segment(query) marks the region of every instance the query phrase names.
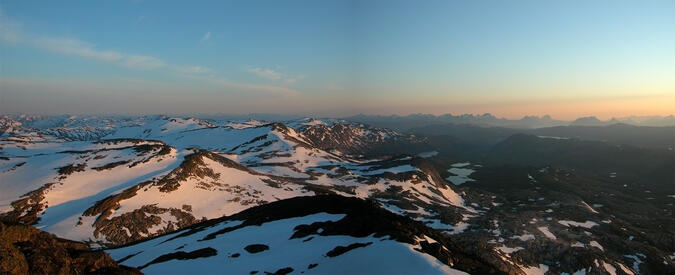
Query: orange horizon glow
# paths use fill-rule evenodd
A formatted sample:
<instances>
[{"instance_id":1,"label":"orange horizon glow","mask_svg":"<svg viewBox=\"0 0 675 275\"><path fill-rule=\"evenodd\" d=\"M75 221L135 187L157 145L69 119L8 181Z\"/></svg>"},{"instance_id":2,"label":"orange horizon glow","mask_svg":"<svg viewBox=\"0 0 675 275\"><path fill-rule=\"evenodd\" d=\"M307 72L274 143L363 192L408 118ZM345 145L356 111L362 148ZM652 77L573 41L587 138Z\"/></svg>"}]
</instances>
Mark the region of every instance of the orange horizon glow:
<instances>
[{"instance_id":1,"label":"orange horizon glow","mask_svg":"<svg viewBox=\"0 0 675 275\"><path fill-rule=\"evenodd\" d=\"M593 116L601 120L634 116L666 116L675 115L675 94L649 97L627 97L608 100L565 100L553 101L549 100L527 101L515 101L504 103L495 102L483 103L453 103L430 105L426 105L419 102L403 103L390 101L387 107L383 108L376 106L360 106L362 110L369 110L361 113L372 114L389 115L394 114L403 116L416 113L437 115L450 114L454 115L465 114L482 114L489 113L499 118L520 119L526 116L540 116L549 115L554 119L571 121L583 117ZM397 110L395 113L390 110Z\"/></svg>"}]
</instances>

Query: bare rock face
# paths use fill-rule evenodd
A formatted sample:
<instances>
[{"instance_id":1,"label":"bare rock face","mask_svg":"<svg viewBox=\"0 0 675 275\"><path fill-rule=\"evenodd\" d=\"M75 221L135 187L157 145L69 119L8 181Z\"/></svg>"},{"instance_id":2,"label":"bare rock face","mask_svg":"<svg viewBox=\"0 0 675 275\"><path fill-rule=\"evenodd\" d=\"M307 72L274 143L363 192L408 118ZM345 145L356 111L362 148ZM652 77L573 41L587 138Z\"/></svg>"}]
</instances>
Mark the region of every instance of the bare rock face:
<instances>
[{"instance_id":1,"label":"bare rock face","mask_svg":"<svg viewBox=\"0 0 675 275\"><path fill-rule=\"evenodd\" d=\"M0 274L89 274L93 273L102 274L143 274L136 269L119 265L106 253L102 251L92 251L85 244L58 238L48 233L40 231L33 227L28 225L17 224L0 222Z\"/></svg>"},{"instance_id":2,"label":"bare rock face","mask_svg":"<svg viewBox=\"0 0 675 275\"><path fill-rule=\"evenodd\" d=\"M20 199L15 201L11 204L14 210L9 212L0 214L0 219L13 222L18 222L26 224L36 224L39 220L38 214L43 211L47 206L43 201L45 192L55 183L48 183L37 189L27 193Z\"/></svg>"},{"instance_id":3,"label":"bare rock face","mask_svg":"<svg viewBox=\"0 0 675 275\"><path fill-rule=\"evenodd\" d=\"M340 124L335 124L330 126L326 125L316 125L308 127L304 130L303 134L308 138L312 145L325 150L330 151L336 150L351 155L360 154L374 144L382 143L393 139L404 138L399 134L388 129L366 128L364 126L360 127L356 125Z\"/></svg>"},{"instance_id":4,"label":"bare rock face","mask_svg":"<svg viewBox=\"0 0 675 275\"><path fill-rule=\"evenodd\" d=\"M100 218L95 222L96 229L94 233L97 237L101 235L105 236L107 240L113 243L124 243L141 240L150 236L171 232L193 224L198 221L190 214L179 209L173 208L162 208L152 205L144 205L138 209L110 219ZM176 222L169 222L165 227L161 228L153 234L149 233L150 228L154 227L160 224L163 220L157 215L168 213L176 218ZM125 227L130 231L123 230Z\"/></svg>"},{"instance_id":5,"label":"bare rock face","mask_svg":"<svg viewBox=\"0 0 675 275\"><path fill-rule=\"evenodd\" d=\"M148 230L152 227L156 226L161 223L161 219L156 215L161 214L168 213L176 218L177 222L168 224L159 230L156 234L166 233L192 224L198 221L189 213L184 210L189 207L183 204L183 210L174 208L161 208L154 205L145 205L140 208L117 217L109 218L115 208L119 208L119 201L133 197L138 189L150 184L150 182L145 182L125 190L119 194L111 196L105 199L100 201L83 213L84 216L94 216L99 215L94 224L95 228L94 234L97 236L103 235L109 242L118 243L123 243L140 240L151 235ZM123 228L127 228L132 230L123 230Z\"/></svg>"}]
</instances>

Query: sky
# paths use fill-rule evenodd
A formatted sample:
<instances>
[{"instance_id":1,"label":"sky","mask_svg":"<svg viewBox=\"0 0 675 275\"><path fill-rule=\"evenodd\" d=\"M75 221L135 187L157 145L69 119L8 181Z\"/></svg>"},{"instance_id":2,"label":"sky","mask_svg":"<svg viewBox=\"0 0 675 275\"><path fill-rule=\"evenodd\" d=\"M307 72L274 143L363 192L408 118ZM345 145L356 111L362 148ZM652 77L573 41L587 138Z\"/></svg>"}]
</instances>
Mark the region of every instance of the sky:
<instances>
[{"instance_id":1,"label":"sky","mask_svg":"<svg viewBox=\"0 0 675 275\"><path fill-rule=\"evenodd\" d=\"M603 119L633 115L669 115L675 113L675 1L449 1L346 0L298 1L11 1L0 1L0 113L69 114L163 114L217 113L236 114L259 113L301 114L315 116L344 116L358 114L395 114L424 113L439 114L488 113L507 118L547 114L563 120L592 115Z\"/></svg>"}]
</instances>

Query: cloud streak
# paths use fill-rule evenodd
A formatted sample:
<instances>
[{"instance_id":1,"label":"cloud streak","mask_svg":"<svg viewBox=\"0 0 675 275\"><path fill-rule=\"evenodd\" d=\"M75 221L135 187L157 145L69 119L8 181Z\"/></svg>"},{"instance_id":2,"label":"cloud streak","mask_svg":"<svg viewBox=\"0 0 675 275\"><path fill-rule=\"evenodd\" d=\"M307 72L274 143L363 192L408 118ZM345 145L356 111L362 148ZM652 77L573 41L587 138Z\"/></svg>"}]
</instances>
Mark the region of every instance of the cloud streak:
<instances>
[{"instance_id":1,"label":"cloud streak","mask_svg":"<svg viewBox=\"0 0 675 275\"><path fill-rule=\"evenodd\" d=\"M296 82L305 78L305 75L297 75L299 76L291 77L284 79L284 82L288 84L294 84Z\"/></svg>"},{"instance_id":2,"label":"cloud streak","mask_svg":"<svg viewBox=\"0 0 675 275\"><path fill-rule=\"evenodd\" d=\"M133 54L110 50L100 50L93 44L79 39L48 36L38 36L20 31L20 25L6 17L0 9L0 42L28 45L45 51L68 56L73 56L117 65L136 70L155 70L165 68L184 77L203 80L223 87L234 88L251 92L260 92L277 95L290 96L300 95L298 91L288 88L271 85L235 82L222 77L212 75L204 77L204 74L212 72L211 68L195 65L180 65L170 64L157 57L146 55ZM251 68L250 72L254 73L261 77L276 80L282 80L288 83L293 83L305 76L300 76L289 78L282 74L270 69ZM207 31L202 40L209 40L212 34Z\"/></svg>"},{"instance_id":3,"label":"cloud streak","mask_svg":"<svg viewBox=\"0 0 675 275\"><path fill-rule=\"evenodd\" d=\"M141 70L149 70L161 68L167 64L159 58L151 56L124 53L110 50L102 50L98 49L91 43L77 39L71 38L40 36L35 36L21 32L18 27L19 25L7 19L4 15L0 13L0 40L11 43L18 44L24 44L47 51L63 55L74 56L97 61L118 64L129 68Z\"/></svg>"},{"instance_id":4,"label":"cloud streak","mask_svg":"<svg viewBox=\"0 0 675 275\"><path fill-rule=\"evenodd\" d=\"M37 36L22 32L19 24L11 20L0 10L0 41L15 44L24 44L47 51L59 54L79 57L102 62L113 63L135 69L146 70L164 67L167 64L159 58L144 55L130 54L109 50L102 50L98 49L91 43L77 39L71 38L44 36Z\"/></svg>"},{"instance_id":5,"label":"cloud streak","mask_svg":"<svg viewBox=\"0 0 675 275\"><path fill-rule=\"evenodd\" d=\"M174 70L180 73L187 74L200 74L207 73L211 71L211 69L206 67L200 66L173 66Z\"/></svg>"},{"instance_id":6,"label":"cloud streak","mask_svg":"<svg viewBox=\"0 0 675 275\"><path fill-rule=\"evenodd\" d=\"M254 74L259 77L270 80L281 81L287 84L293 84L300 80L304 79L307 76L303 75L291 76L273 69L258 67L249 67L245 70L248 72Z\"/></svg>"},{"instance_id":7,"label":"cloud streak","mask_svg":"<svg viewBox=\"0 0 675 275\"><path fill-rule=\"evenodd\" d=\"M61 38L44 37L33 39L22 37L20 40L33 45L39 48L56 53L67 55L76 56L107 62L115 62L122 61L125 57L125 55L121 53L113 51L102 51L94 49L94 46L89 43L75 39Z\"/></svg>"},{"instance_id":8,"label":"cloud streak","mask_svg":"<svg viewBox=\"0 0 675 275\"><path fill-rule=\"evenodd\" d=\"M256 75L262 78L264 78L272 80L277 80L281 79L282 75L282 74L274 70L270 69L254 67L252 68L248 68L247 71Z\"/></svg>"},{"instance_id":9,"label":"cloud streak","mask_svg":"<svg viewBox=\"0 0 675 275\"><path fill-rule=\"evenodd\" d=\"M22 36L20 41L48 51L64 55L75 56L98 61L113 63L125 66L129 68L141 70L148 70L157 69L166 66L165 62L157 57L142 55L130 54L108 50L102 50L96 49L94 45L90 43L76 39L67 38L45 37L33 38Z\"/></svg>"},{"instance_id":10,"label":"cloud streak","mask_svg":"<svg viewBox=\"0 0 675 275\"><path fill-rule=\"evenodd\" d=\"M194 75L190 78L196 79L200 81L208 82L224 88L233 88L244 91L249 92L262 92L267 94L284 96L285 97L296 97L302 95L299 91L289 88L272 85L259 84L247 83L243 83L230 80L226 78L214 76L204 76Z\"/></svg>"}]
</instances>

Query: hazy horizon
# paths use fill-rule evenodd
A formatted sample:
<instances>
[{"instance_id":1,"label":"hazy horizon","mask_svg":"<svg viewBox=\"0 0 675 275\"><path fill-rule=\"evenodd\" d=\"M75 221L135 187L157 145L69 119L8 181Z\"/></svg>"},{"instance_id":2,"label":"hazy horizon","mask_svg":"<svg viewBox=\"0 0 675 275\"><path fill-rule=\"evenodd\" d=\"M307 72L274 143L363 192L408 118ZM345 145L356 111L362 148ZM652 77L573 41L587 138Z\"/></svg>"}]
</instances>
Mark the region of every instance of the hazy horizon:
<instances>
[{"instance_id":1,"label":"hazy horizon","mask_svg":"<svg viewBox=\"0 0 675 275\"><path fill-rule=\"evenodd\" d=\"M274 120L289 120L307 118L312 118L316 119L329 118L340 119L361 116L389 117L432 116L439 118L450 115L455 117L468 115L477 117L479 116L490 115L497 119L502 119L515 121L530 117L534 117L543 119L547 116L553 120L564 122L572 122L578 119L591 118L596 118L602 121L609 121L613 119L636 119L640 120L649 119L664 119L675 116L674 114L666 115L647 115L641 116L633 115L613 117L602 117L593 115L574 117L570 119L559 118L548 114L540 115L526 115L519 117L509 117L501 116L491 113L443 113L439 114L423 113L408 113L404 114L386 113L360 113L338 116L323 116L304 113L262 113L258 112L246 113L101 113L71 113L67 112L63 113L46 114L42 113L32 113L16 112L14 113L0 113L0 115L19 116L40 116L44 117L59 116L99 116L104 117L109 116L132 117L157 116L180 117L191 117L203 119L231 119L235 120L244 119L251 119Z\"/></svg>"},{"instance_id":2,"label":"hazy horizon","mask_svg":"<svg viewBox=\"0 0 675 275\"><path fill-rule=\"evenodd\" d=\"M2 113L79 114L169 113L236 114L265 113L292 114L320 117L341 117L359 114L490 114L511 119L548 115L556 119L569 120L592 115L604 120L616 117L655 115L669 116L675 109L675 15L675 1L604 1L590 2L578 1L556 2L525 1L480 3L465 1L434 1L422 3L403 1L351 1L223 2L196 3L137 1L109 2L49 2L17 1L0 4L0 109Z\"/></svg>"}]
</instances>

